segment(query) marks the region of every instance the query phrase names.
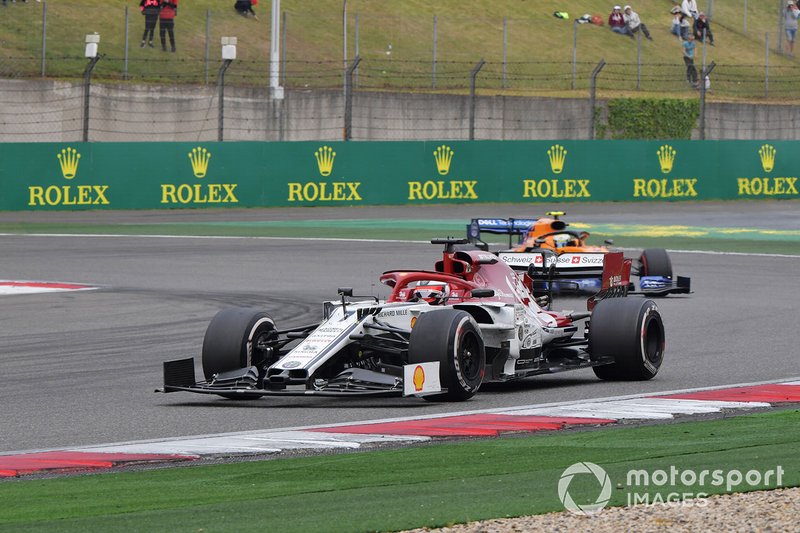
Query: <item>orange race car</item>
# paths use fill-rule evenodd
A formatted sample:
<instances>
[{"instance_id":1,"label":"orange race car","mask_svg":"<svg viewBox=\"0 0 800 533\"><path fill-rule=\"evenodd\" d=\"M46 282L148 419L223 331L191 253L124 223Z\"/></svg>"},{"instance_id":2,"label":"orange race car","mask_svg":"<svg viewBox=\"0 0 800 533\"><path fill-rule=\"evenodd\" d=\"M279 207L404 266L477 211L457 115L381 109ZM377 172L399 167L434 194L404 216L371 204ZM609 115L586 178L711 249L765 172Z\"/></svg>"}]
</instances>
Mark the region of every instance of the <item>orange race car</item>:
<instances>
[{"instance_id":1,"label":"orange race car","mask_svg":"<svg viewBox=\"0 0 800 533\"><path fill-rule=\"evenodd\" d=\"M614 241L606 240L603 246L591 245L587 243L589 232L571 230L568 223L561 219L566 213L561 211L551 211L544 217L536 219L523 219L481 218L473 219L467 227L467 235L469 242L487 251L489 245L481 239L481 232L509 235L508 249L497 252L498 256L516 270L528 270L532 277L554 292L567 292L594 293L600 288L605 254L609 253ZM690 293L690 278L679 276L673 279L671 259L665 249L651 248L643 251L634 263L633 274L639 276L639 292L657 296L672 293ZM518 242L513 243L513 236L519 236Z\"/></svg>"}]
</instances>

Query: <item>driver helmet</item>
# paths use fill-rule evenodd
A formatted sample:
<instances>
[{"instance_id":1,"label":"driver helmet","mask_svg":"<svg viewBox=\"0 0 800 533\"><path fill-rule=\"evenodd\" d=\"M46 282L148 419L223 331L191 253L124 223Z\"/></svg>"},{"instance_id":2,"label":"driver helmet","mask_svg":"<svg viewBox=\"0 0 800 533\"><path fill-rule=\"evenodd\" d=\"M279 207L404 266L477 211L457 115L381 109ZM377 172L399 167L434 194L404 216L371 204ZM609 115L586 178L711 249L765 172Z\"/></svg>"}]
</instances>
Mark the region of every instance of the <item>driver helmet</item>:
<instances>
[{"instance_id":1,"label":"driver helmet","mask_svg":"<svg viewBox=\"0 0 800 533\"><path fill-rule=\"evenodd\" d=\"M570 237L565 234L554 235L553 240L556 248L560 248L565 247L569 244Z\"/></svg>"},{"instance_id":2,"label":"driver helmet","mask_svg":"<svg viewBox=\"0 0 800 533\"><path fill-rule=\"evenodd\" d=\"M422 281L417 284L413 293L413 297L419 300L423 300L432 305L440 305L445 304L450 294L449 286L447 283L431 281Z\"/></svg>"}]
</instances>

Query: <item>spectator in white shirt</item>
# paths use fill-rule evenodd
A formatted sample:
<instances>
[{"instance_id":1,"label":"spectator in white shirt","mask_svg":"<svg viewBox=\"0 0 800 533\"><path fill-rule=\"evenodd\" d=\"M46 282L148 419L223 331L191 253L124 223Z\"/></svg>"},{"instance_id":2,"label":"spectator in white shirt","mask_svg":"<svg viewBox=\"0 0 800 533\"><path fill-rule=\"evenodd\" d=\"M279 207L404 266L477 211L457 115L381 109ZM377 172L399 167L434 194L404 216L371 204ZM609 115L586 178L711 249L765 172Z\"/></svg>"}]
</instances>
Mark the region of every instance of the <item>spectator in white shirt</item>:
<instances>
[{"instance_id":1,"label":"spectator in white shirt","mask_svg":"<svg viewBox=\"0 0 800 533\"><path fill-rule=\"evenodd\" d=\"M683 0L681 6L681 11L687 16L691 16L694 20L698 18L699 11L696 0Z\"/></svg>"},{"instance_id":2,"label":"spectator in white shirt","mask_svg":"<svg viewBox=\"0 0 800 533\"><path fill-rule=\"evenodd\" d=\"M653 40L646 25L642 23L639 15L635 11L634 12L629 4L624 7L624 18L629 31L632 38L635 33L641 30L645 37L649 40Z\"/></svg>"}]
</instances>

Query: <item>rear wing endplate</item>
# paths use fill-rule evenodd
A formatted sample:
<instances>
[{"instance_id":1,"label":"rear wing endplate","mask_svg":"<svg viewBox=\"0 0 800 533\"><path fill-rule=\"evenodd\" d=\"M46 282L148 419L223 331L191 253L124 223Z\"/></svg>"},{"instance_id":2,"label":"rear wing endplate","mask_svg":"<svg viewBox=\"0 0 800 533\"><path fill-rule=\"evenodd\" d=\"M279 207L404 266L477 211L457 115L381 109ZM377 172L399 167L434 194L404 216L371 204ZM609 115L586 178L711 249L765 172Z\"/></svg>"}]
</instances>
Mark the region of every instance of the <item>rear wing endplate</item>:
<instances>
[{"instance_id":1,"label":"rear wing endplate","mask_svg":"<svg viewBox=\"0 0 800 533\"><path fill-rule=\"evenodd\" d=\"M484 243L481 239L481 232L496 234L509 235L509 247L512 247L512 237L516 235L521 237L527 233L531 226L535 224L538 219L530 218L473 218L470 223L466 226L468 241L473 244Z\"/></svg>"}]
</instances>

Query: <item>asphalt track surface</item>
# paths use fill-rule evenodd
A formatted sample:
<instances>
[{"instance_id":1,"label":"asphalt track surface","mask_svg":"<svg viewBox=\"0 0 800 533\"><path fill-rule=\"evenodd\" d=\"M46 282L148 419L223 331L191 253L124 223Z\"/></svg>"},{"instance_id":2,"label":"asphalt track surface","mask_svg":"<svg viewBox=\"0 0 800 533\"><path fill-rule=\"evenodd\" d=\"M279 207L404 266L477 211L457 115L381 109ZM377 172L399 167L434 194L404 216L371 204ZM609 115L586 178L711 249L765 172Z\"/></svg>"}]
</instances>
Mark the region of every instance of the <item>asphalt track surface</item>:
<instances>
[{"instance_id":1,"label":"asphalt track surface","mask_svg":"<svg viewBox=\"0 0 800 533\"><path fill-rule=\"evenodd\" d=\"M198 358L206 325L217 311L228 306L254 306L268 310L281 328L318 321L323 300L334 298L337 286L354 286L358 294L388 294L376 280L381 271L398 268L430 268L441 250L424 243L332 241L315 242L265 238L200 238L1 235L1 279L81 282L101 286L98 291L7 296L0 296L0 452L180 436L333 423L523 405L786 378L800 375L797 346L800 257L671 253L675 272L692 276L694 294L658 300L667 330L667 355L660 374L650 382L614 383L598 381L590 369L485 386L469 403L437 404L415 399L268 398L237 403L212 396L153 393L161 383L161 362L194 355ZM379 208L87 213L0 213L0 221L143 222L400 217L419 218L489 216L527 216L560 206L481 206ZM584 221L800 229L800 202L777 202L654 204L589 204L565 207ZM556 308L581 308L582 300L558 301Z\"/></svg>"}]
</instances>

